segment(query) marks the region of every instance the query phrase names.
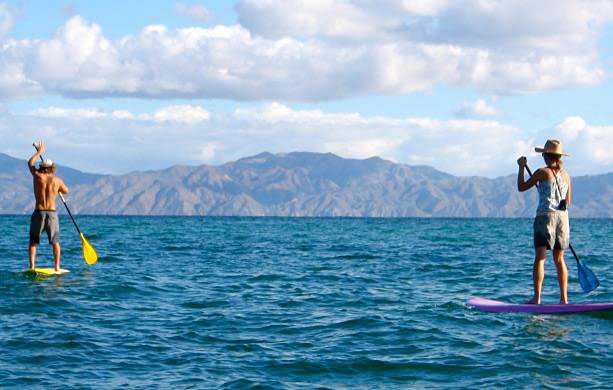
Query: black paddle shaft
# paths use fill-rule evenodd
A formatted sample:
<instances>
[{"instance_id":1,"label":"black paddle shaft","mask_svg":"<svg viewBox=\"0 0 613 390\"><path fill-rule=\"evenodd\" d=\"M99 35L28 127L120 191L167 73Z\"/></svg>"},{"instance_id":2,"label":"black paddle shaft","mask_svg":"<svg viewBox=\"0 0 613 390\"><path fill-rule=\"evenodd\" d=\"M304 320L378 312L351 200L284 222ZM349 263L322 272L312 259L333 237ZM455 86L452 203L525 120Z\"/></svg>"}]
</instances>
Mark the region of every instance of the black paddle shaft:
<instances>
[{"instance_id":1,"label":"black paddle shaft","mask_svg":"<svg viewBox=\"0 0 613 390\"><path fill-rule=\"evenodd\" d=\"M579 259L574 249L570 243L569 241L569 248L571 251L576 260L579 261ZM526 163L525 167L531 178L533 175L530 169Z\"/></svg>"},{"instance_id":2,"label":"black paddle shaft","mask_svg":"<svg viewBox=\"0 0 613 390\"><path fill-rule=\"evenodd\" d=\"M80 235L81 235L81 232L70 210L62 195L60 192L60 197L71 219L75 227ZM40 157L41 161L44 161L42 154Z\"/></svg>"}]
</instances>

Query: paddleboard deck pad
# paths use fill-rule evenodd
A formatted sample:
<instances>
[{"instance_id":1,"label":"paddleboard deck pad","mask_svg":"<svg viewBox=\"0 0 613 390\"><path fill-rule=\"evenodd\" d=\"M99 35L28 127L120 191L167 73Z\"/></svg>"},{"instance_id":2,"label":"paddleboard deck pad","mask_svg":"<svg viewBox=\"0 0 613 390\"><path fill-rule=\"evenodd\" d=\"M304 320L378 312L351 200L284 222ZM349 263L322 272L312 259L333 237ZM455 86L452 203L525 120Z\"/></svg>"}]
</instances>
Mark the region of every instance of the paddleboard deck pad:
<instances>
[{"instance_id":1,"label":"paddleboard deck pad","mask_svg":"<svg viewBox=\"0 0 613 390\"><path fill-rule=\"evenodd\" d=\"M603 303L583 303L561 304L516 304L493 300L480 297L473 297L468 300L467 305L474 308L487 312L496 313L521 312L522 313L549 314L566 314L601 311L613 311L613 302Z\"/></svg>"},{"instance_id":2,"label":"paddleboard deck pad","mask_svg":"<svg viewBox=\"0 0 613 390\"><path fill-rule=\"evenodd\" d=\"M36 268L32 270L30 269L29 269L24 272L29 273L33 273L39 276L48 276L61 275L67 273L71 272L70 271L66 269L61 269L57 271L56 272L54 268Z\"/></svg>"}]
</instances>

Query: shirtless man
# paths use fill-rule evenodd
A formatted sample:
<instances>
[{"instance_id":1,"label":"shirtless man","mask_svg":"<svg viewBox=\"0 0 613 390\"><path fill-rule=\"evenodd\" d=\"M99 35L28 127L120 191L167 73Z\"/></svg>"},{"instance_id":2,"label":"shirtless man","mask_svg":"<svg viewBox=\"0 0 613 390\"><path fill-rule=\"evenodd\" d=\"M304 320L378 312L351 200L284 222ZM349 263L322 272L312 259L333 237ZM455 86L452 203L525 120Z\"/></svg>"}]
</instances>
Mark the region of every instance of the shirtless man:
<instances>
[{"instance_id":1,"label":"shirtless man","mask_svg":"<svg viewBox=\"0 0 613 390\"><path fill-rule=\"evenodd\" d=\"M35 165L40 156L45 152L45 145L41 142L32 145L38 150L28 161L29 169L33 177L33 184L35 199L35 209L31 217L29 247L29 260L30 270L35 268L37 246L40 242L40 237L43 231L46 231L50 244L53 245L54 263L55 272L60 270L60 263L61 249L59 237L60 233L59 226L59 221L56 210L56 199L59 193L65 194L69 191L63 180L55 175L55 166L51 160L47 159L41 162L37 169Z\"/></svg>"}]
</instances>

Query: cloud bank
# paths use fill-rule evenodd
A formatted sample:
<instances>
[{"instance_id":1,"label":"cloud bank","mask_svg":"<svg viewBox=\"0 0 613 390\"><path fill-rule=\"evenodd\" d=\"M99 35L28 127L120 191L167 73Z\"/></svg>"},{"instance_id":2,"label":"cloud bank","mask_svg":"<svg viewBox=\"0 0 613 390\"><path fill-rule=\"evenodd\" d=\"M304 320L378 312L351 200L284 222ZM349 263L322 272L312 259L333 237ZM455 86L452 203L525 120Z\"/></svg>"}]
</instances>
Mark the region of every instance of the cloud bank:
<instances>
[{"instance_id":1,"label":"cloud bank","mask_svg":"<svg viewBox=\"0 0 613 390\"><path fill-rule=\"evenodd\" d=\"M501 94L523 94L574 86L595 85L607 76L598 56L597 38L613 14L613 3L605 0L527 1L478 0L438 1L374 0L242 0L237 6L239 24L231 26L199 27L172 29L162 25L149 25L139 32L114 40L107 38L100 26L77 15L70 18L51 38L38 40L17 40L6 36L13 22L7 5L0 5L0 99L12 99L36 95L56 95L73 98L110 97L124 96L158 99L185 98L213 98L243 101L321 101L368 95L400 95L430 88L439 83L470 87L486 93ZM206 8L177 4L177 12L197 19L209 19Z\"/></svg>"},{"instance_id":2,"label":"cloud bank","mask_svg":"<svg viewBox=\"0 0 613 390\"><path fill-rule=\"evenodd\" d=\"M296 151L331 152L345 157L366 158L377 155L396 162L414 165L428 165L456 175L481 175L492 177L513 173L516 169L515 161L519 155L529 155L533 167L542 164L540 156L533 152L534 146L542 145L547 138L562 139L570 156L566 161L571 174L601 173L613 171L613 149L606 147L613 142L613 126L592 126L580 117L568 117L551 129L545 129L534 137L526 137L521 130L498 121L470 119L436 120L425 118L396 118L381 116L368 117L357 113L327 113L320 110L297 110L279 103L271 103L252 108L217 113L196 105L171 105L152 112L136 113L125 110L106 111L93 108L40 108L23 115L4 113L0 119L0 137L5 140L4 151L14 156L25 158L32 154L27 140L43 139L48 142L50 152L58 162L88 171L110 173L126 173L126 167L136 170L164 168L176 164L218 164L266 151L277 153ZM15 128L21 129L16 137Z\"/></svg>"},{"instance_id":3,"label":"cloud bank","mask_svg":"<svg viewBox=\"0 0 613 390\"><path fill-rule=\"evenodd\" d=\"M565 149L570 156L566 158L566 165L570 165L578 171L592 174L594 171L594 167L597 167L597 173L613 172L613 147L613 125L592 125L587 123L585 119L575 116L571 116L566 118L553 128L546 131L542 131L540 135L543 140L548 138L563 140Z\"/></svg>"}]
</instances>

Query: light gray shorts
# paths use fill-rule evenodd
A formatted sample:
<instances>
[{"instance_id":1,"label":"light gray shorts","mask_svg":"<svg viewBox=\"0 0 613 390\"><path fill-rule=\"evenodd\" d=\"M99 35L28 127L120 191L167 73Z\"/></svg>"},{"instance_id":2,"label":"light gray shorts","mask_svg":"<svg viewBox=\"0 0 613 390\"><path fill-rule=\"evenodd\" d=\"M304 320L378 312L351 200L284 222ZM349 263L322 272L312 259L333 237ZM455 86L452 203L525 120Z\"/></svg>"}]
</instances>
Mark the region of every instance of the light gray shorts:
<instances>
[{"instance_id":1,"label":"light gray shorts","mask_svg":"<svg viewBox=\"0 0 613 390\"><path fill-rule=\"evenodd\" d=\"M47 234L50 244L54 244L59 243L60 234L59 225L59 219L56 211L44 210L36 210L31 214L30 235L30 244L34 244L38 245L40 242L40 236L44 230Z\"/></svg>"},{"instance_id":2,"label":"light gray shorts","mask_svg":"<svg viewBox=\"0 0 613 390\"><path fill-rule=\"evenodd\" d=\"M570 241L570 232L568 214L567 212L549 212L535 217L533 228L534 226L534 247L536 248L545 246L548 250L555 249L567 249Z\"/></svg>"}]
</instances>

